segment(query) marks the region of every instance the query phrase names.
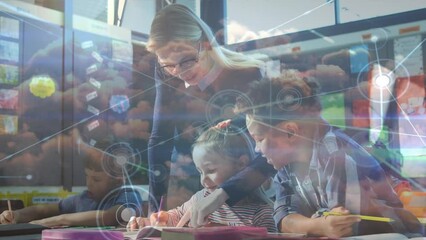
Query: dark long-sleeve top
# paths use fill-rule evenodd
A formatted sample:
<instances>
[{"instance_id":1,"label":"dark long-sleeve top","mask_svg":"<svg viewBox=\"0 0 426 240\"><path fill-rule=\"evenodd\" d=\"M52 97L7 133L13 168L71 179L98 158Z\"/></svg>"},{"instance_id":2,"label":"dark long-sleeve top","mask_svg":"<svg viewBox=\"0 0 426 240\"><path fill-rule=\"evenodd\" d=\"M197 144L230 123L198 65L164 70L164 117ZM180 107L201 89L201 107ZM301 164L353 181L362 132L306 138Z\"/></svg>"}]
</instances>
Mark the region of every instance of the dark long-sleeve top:
<instances>
[{"instance_id":1,"label":"dark long-sleeve top","mask_svg":"<svg viewBox=\"0 0 426 240\"><path fill-rule=\"evenodd\" d=\"M197 134L198 126L209 127L221 120L229 118L228 114L233 108L237 97L244 95L250 82L261 79L263 74L256 67L242 70L231 70L215 67L208 75L211 81L203 81L197 86L186 87L182 80L175 78L166 78L161 71L156 71L156 95L153 118L153 126L148 145L148 157L150 172L149 176L150 182L150 195L156 199L151 199L151 210L155 210L159 200L167 191L167 185L170 172L168 161L170 161L174 147L179 154L191 156L191 147ZM276 171L259 155L248 168L227 181L221 186L229 196L227 204L232 205L246 196L249 192L258 187Z\"/></svg>"}]
</instances>

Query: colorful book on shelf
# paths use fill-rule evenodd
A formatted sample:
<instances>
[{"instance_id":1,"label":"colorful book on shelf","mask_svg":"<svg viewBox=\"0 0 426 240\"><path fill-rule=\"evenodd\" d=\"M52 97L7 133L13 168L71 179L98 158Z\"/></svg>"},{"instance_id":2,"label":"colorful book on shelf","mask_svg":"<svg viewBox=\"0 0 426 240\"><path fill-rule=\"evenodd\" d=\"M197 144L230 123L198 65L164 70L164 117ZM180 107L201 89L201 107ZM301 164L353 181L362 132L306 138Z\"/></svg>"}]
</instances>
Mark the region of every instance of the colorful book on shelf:
<instances>
[{"instance_id":1,"label":"colorful book on shelf","mask_svg":"<svg viewBox=\"0 0 426 240\"><path fill-rule=\"evenodd\" d=\"M252 237L263 237L267 236L267 229L263 227L239 226L220 226L216 227L190 228L166 228L162 229L161 234L161 239L164 240L241 240Z\"/></svg>"}]
</instances>

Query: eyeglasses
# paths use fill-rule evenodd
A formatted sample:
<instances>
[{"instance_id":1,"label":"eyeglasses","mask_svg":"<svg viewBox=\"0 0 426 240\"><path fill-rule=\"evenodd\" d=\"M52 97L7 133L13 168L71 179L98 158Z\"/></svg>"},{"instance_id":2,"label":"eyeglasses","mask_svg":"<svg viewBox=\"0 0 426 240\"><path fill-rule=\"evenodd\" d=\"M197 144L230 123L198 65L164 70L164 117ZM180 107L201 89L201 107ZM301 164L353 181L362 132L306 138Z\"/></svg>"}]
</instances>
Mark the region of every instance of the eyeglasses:
<instances>
[{"instance_id":1,"label":"eyeglasses","mask_svg":"<svg viewBox=\"0 0 426 240\"><path fill-rule=\"evenodd\" d=\"M190 69L195 66L198 62L201 49L201 43L199 43L198 51L196 56L188 59L186 59L176 64L170 64L162 66L160 66L160 69L164 71L164 70L168 72L168 73L172 73L176 68L178 65L182 72Z\"/></svg>"}]
</instances>

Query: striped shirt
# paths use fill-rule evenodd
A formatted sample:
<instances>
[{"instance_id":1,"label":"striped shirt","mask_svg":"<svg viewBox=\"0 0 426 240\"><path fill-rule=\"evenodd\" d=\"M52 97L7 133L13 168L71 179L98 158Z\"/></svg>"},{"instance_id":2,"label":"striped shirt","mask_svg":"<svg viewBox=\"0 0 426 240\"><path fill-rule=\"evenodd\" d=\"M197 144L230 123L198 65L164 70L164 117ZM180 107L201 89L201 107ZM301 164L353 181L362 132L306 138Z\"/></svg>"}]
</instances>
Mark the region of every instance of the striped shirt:
<instances>
[{"instance_id":1,"label":"striped shirt","mask_svg":"<svg viewBox=\"0 0 426 240\"><path fill-rule=\"evenodd\" d=\"M238 203L231 207L225 203L215 211L209 215L208 220L210 222L230 226L249 226L266 227L269 232L276 232L276 228L272 216L272 206L263 202L249 202L251 203L240 204ZM197 201L201 201L202 199L210 194L208 190L202 189L193 195L190 200L189 200L182 205L174 209L168 210L169 218L167 225L170 226L176 226L179 221L185 213L190 207L194 206Z\"/></svg>"}]
</instances>

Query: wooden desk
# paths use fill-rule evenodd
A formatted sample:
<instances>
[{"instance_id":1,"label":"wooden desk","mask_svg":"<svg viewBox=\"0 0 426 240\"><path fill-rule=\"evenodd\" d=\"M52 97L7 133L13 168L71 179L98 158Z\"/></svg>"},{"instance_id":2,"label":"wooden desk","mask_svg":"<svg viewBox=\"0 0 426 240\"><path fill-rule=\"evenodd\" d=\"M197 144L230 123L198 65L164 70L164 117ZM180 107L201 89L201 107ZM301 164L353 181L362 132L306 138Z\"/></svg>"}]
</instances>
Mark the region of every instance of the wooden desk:
<instances>
[{"instance_id":1,"label":"wooden desk","mask_svg":"<svg viewBox=\"0 0 426 240\"><path fill-rule=\"evenodd\" d=\"M31 234L29 235L22 235L10 236L0 237L0 240L41 240L41 234Z\"/></svg>"}]
</instances>

